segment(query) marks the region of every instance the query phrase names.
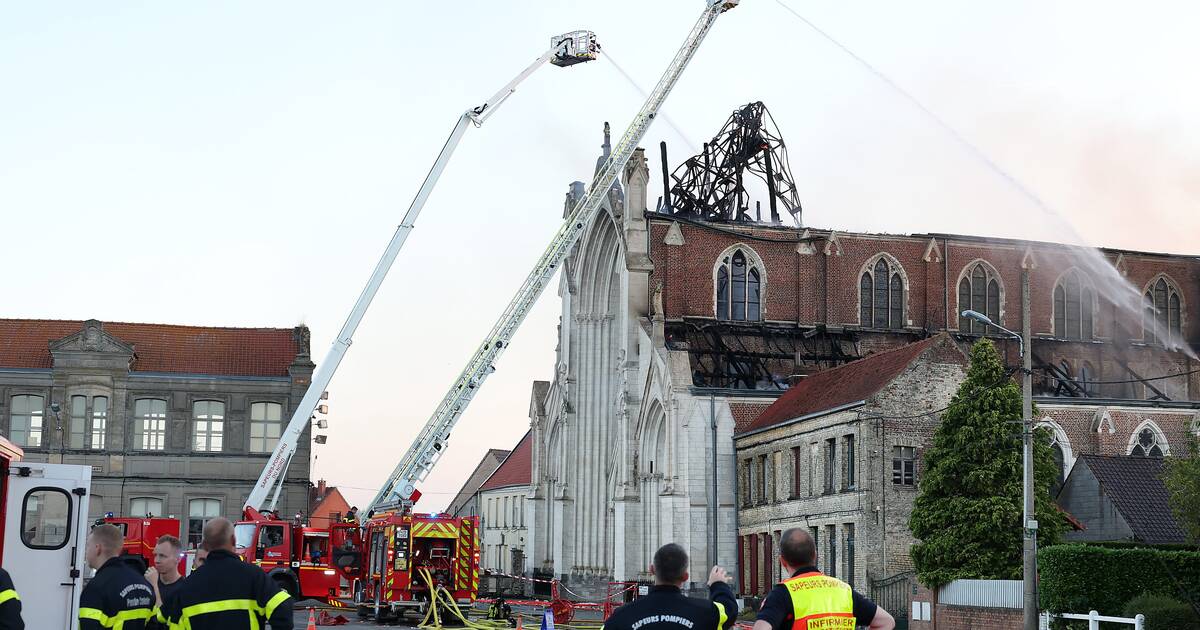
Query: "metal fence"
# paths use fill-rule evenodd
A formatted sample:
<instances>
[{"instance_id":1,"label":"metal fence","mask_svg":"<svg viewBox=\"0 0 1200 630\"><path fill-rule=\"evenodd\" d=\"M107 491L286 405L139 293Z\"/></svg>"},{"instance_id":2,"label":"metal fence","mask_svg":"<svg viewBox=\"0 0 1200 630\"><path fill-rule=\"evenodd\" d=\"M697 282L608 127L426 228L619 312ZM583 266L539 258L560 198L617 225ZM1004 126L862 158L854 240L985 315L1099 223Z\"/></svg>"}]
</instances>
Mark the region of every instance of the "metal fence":
<instances>
[{"instance_id":1,"label":"metal fence","mask_svg":"<svg viewBox=\"0 0 1200 630\"><path fill-rule=\"evenodd\" d=\"M1001 608L1021 609L1023 605L1023 582L1019 580L987 580L961 579L950 582L939 591L938 598L939 604Z\"/></svg>"},{"instance_id":2,"label":"metal fence","mask_svg":"<svg viewBox=\"0 0 1200 630\"><path fill-rule=\"evenodd\" d=\"M915 572L905 572L884 579L871 581L870 591L872 600L889 612L896 618L896 630L906 630L908 626L908 614L911 598L916 589Z\"/></svg>"}]
</instances>

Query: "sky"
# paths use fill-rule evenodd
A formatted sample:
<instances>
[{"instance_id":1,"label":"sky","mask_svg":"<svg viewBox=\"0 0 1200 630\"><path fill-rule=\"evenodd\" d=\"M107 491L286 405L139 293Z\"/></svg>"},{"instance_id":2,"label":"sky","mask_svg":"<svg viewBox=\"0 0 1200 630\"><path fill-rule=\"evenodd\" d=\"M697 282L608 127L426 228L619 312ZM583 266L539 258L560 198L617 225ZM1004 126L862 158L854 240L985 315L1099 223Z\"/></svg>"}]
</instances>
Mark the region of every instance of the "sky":
<instances>
[{"instance_id":1,"label":"sky","mask_svg":"<svg viewBox=\"0 0 1200 630\"><path fill-rule=\"evenodd\" d=\"M551 35L582 28L596 31L606 58L566 69L547 66L529 78L481 129L469 129L330 385L328 444L315 447L314 475L340 487L353 504L372 497L557 230L569 182L590 181L606 120L619 136L665 67L702 11L702 0L357 2L350 4L293 0L250 3L61 2L0 4L0 316L232 326L311 326L314 360L321 360L460 112L479 104L547 49ZM808 227L890 233L945 232L1074 242L1141 250L1200 255L1200 84L1192 79L1200 44L1191 31L1200 10L1179 2L1012 2L987 4L921 0L907 3L782 1L877 70L872 71L772 0L745 0L720 19L662 110L679 131L658 121L645 137L652 175L660 171L656 146L666 139L672 169L718 131L735 107L758 99L767 104L785 139ZM420 510L444 508L488 448L512 448L527 429L531 381L552 378L559 300L552 289L541 300L455 431L440 465L423 484ZM929 115L936 116L1044 203L1042 209ZM924 111L886 82L914 96ZM654 176L650 204L662 185Z\"/></svg>"}]
</instances>

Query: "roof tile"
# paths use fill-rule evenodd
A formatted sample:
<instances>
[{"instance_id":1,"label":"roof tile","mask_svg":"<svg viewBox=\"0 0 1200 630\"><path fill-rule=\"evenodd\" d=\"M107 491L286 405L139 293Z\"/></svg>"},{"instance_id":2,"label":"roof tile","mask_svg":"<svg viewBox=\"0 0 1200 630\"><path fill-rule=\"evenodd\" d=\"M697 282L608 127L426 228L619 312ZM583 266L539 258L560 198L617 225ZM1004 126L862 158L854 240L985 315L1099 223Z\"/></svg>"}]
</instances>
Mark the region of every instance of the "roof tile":
<instances>
[{"instance_id":1,"label":"roof tile","mask_svg":"<svg viewBox=\"0 0 1200 630\"><path fill-rule=\"evenodd\" d=\"M492 490L509 486L526 485L531 484L532 452L532 432L528 431L522 439L490 477L480 486L480 491Z\"/></svg>"},{"instance_id":2,"label":"roof tile","mask_svg":"<svg viewBox=\"0 0 1200 630\"><path fill-rule=\"evenodd\" d=\"M136 355L130 370L137 372L151 372L251 376L287 377L288 368L301 349L291 328L236 328L112 322L103 324L103 331L133 346ZM0 319L0 367L33 369L53 367L48 344L83 330L84 321L59 320Z\"/></svg>"},{"instance_id":3,"label":"roof tile","mask_svg":"<svg viewBox=\"0 0 1200 630\"><path fill-rule=\"evenodd\" d=\"M1098 481L1103 491L1113 503L1133 532L1135 539L1148 544L1186 543L1186 535L1173 515L1169 503L1169 494L1161 478L1163 458L1154 457L1082 455L1080 459L1084 461Z\"/></svg>"},{"instance_id":4,"label":"roof tile","mask_svg":"<svg viewBox=\"0 0 1200 630\"><path fill-rule=\"evenodd\" d=\"M930 338L876 354L808 376L790 388L743 430L748 431L765 428L814 413L824 411L866 399L880 390L898 376L919 356L940 339L949 338L943 333Z\"/></svg>"}]
</instances>

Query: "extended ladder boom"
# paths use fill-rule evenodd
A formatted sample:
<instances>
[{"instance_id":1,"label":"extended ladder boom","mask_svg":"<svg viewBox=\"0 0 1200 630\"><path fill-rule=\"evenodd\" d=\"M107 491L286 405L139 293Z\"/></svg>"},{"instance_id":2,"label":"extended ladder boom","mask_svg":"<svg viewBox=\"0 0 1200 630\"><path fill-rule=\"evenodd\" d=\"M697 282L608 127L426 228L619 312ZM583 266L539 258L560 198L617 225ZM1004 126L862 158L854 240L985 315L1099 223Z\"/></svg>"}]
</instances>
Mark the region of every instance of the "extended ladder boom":
<instances>
[{"instance_id":1,"label":"extended ladder boom","mask_svg":"<svg viewBox=\"0 0 1200 630\"><path fill-rule=\"evenodd\" d=\"M637 147L661 106L720 14L738 4L739 0L707 0L707 7L667 69L593 181L587 193L575 206L510 303L436 409L366 511L359 512L364 522L372 510L380 511L399 507L412 502L417 483L424 480L444 451L452 429L482 384L494 370L495 363L586 226L590 217L601 205Z\"/></svg>"},{"instance_id":2,"label":"extended ladder boom","mask_svg":"<svg viewBox=\"0 0 1200 630\"><path fill-rule=\"evenodd\" d=\"M427 200L469 124L482 125L515 90L518 84L547 62L560 66L568 66L596 59L598 50L594 34L589 31L576 31L553 38L549 49L483 104L462 113L421 186L326 356L318 366L311 382L277 444L244 506L244 511L261 511L271 490L283 477L306 426L350 345L357 328L404 244ZM279 490L269 504L274 510Z\"/></svg>"}]
</instances>

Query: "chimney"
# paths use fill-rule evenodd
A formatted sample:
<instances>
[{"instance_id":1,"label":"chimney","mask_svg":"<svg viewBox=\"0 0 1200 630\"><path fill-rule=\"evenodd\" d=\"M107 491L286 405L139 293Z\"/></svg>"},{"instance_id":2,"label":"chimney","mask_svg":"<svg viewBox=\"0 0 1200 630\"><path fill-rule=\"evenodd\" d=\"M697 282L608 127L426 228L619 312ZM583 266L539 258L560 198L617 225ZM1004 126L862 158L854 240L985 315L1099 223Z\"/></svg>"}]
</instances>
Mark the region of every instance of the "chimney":
<instances>
[{"instance_id":1,"label":"chimney","mask_svg":"<svg viewBox=\"0 0 1200 630\"><path fill-rule=\"evenodd\" d=\"M317 486L317 498L320 499L325 497L326 493L326 481L323 479L319 479Z\"/></svg>"}]
</instances>

